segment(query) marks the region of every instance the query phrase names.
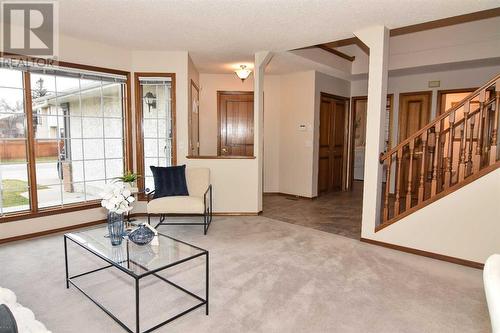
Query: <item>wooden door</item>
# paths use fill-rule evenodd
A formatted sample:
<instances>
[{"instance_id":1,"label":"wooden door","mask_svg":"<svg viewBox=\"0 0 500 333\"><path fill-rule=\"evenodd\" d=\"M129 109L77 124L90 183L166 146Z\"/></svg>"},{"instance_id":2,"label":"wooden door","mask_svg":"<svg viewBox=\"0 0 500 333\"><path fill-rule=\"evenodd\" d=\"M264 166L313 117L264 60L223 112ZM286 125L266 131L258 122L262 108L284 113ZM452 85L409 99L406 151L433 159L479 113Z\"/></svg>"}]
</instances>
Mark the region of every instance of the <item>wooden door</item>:
<instances>
[{"instance_id":1,"label":"wooden door","mask_svg":"<svg viewBox=\"0 0 500 333\"><path fill-rule=\"evenodd\" d=\"M403 141L429 123L430 119L432 92L428 90L427 92L405 93L400 94L399 111L399 142Z\"/></svg>"},{"instance_id":2,"label":"wooden door","mask_svg":"<svg viewBox=\"0 0 500 333\"><path fill-rule=\"evenodd\" d=\"M218 152L218 156L253 156L254 152L254 127L253 122L254 118L253 107L253 92L224 92L218 91L218 117L219 129Z\"/></svg>"},{"instance_id":3,"label":"wooden door","mask_svg":"<svg viewBox=\"0 0 500 333\"><path fill-rule=\"evenodd\" d=\"M329 97L322 94L320 109L320 130L319 147L318 180L318 193L322 193L332 191L340 191L344 188L345 160L345 152L346 148L345 143L345 134L347 114L346 100Z\"/></svg>"},{"instance_id":4,"label":"wooden door","mask_svg":"<svg viewBox=\"0 0 500 333\"><path fill-rule=\"evenodd\" d=\"M429 123L431 114L431 109L432 91L427 92L407 93L400 94L399 111L399 142L403 141ZM412 166L412 175L409 175L409 169L410 157L409 150L405 149L403 153L401 173L399 179L401 188L404 194L406 194L408 189L408 181L411 176L412 186L411 190L413 198L416 198L418 187L418 174L421 163L421 155L417 154L414 155Z\"/></svg>"}]
</instances>

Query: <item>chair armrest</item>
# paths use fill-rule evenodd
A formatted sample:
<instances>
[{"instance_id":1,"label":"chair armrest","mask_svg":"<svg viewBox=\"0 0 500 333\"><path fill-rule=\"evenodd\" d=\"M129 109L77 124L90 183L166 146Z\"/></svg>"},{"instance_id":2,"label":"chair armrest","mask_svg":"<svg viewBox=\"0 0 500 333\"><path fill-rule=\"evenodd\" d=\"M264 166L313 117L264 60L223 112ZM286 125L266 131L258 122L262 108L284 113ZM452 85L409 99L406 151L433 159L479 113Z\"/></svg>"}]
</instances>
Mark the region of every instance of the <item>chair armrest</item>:
<instances>
[{"instance_id":1,"label":"chair armrest","mask_svg":"<svg viewBox=\"0 0 500 333\"><path fill-rule=\"evenodd\" d=\"M151 190L151 192L149 188L146 188L143 193L146 195L147 201L148 203L151 199L151 197L155 192L155 190Z\"/></svg>"},{"instance_id":2,"label":"chair armrest","mask_svg":"<svg viewBox=\"0 0 500 333\"><path fill-rule=\"evenodd\" d=\"M209 199L210 207L211 209L211 205L212 189L212 185L210 184L204 194L204 203L205 209L206 211L207 203L207 194L209 194Z\"/></svg>"}]
</instances>

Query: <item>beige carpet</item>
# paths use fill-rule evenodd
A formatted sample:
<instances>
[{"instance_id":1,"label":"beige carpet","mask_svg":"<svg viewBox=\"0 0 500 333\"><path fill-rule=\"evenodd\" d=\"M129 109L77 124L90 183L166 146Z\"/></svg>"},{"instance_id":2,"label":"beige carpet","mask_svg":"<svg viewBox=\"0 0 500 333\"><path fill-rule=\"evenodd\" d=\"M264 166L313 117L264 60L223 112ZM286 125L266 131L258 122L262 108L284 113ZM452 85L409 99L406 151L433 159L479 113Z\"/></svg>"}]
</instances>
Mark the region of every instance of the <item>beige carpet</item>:
<instances>
[{"instance_id":1,"label":"beige carpet","mask_svg":"<svg viewBox=\"0 0 500 333\"><path fill-rule=\"evenodd\" d=\"M431 332L489 332L490 328L482 285L482 271L365 244L355 240L316 230L263 217L215 218L207 236L202 236L202 227L160 227L167 233L210 250L211 306L208 318L201 308L156 331L159 332ZM39 320L54 332L124 332L118 325L74 288L66 289L64 281L64 264L62 235L0 245L0 285L16 292L19 302L32 309ZM132 280L117 270L106 270L89 277L82 278L81 283L130 325L134 325L134 311ZM142 308L142 329L147 329L163 318L190 305L191 299L168 288L164 282L153 277L143 283ZM203 294L203 262L199 261L172 272L167 276ZM71 246L70 259L73 274L102 264L89 254Z\"/></svg>"}]
</instances>

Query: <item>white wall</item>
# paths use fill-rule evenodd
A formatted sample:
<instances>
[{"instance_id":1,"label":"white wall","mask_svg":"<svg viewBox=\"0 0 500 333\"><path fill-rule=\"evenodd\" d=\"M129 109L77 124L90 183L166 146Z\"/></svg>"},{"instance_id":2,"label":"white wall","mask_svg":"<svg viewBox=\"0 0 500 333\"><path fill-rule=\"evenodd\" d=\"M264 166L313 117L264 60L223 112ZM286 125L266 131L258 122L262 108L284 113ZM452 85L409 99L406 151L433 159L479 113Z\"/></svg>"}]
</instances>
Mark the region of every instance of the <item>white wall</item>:
<instances>
[{"instance_id":1,"label":"white wall","mask_svg":"<svg viewBox=\"0 0 500 333\"><path fill-rule=\"evenodd\" d=\"M388 243L473 261L483 263L489 255L500 252L500 206L498 202L500 195L500 168L493 172L471 183L459 190L441 199L397 222L375 233L373 225L363 225L363 237Z\"/></svg>"},{"instance_id":2,"label":"white wall","mask_svg":"<svg viewBox=\"0 0 500 333\"><path fill-rule=\"evenodd\" d=\"M314 100L315 94L315 71L306 71L281 76L281 102L279 144L279 192L308 197L313 197L312 187L313 167L313 150L314 132L313 134L315 102ZM306 131L299 131L299 125L306 125Z\"/></svg>"},{"instance_id":3,"label":"white wall","mask_svg":"<svg viewBox=\"0 0 500 333\"><path fill-rule=\"evenodd\" d=\"M281 112L281 76L273 75L266 75L264 79L264 167L263 171L264 183L264 192L280 192L280 161L279 157L280 151Z\"/></svg>"},{"instance_id":4,"label":"white wall","mask_svg":"<svg viewBox=\"0 0 500 333\"><path fill-rule=\"evenodd\" d=\"M460 24L391 37L390 38L389 61L389 70L391 70L457 62L480 60L499 57L500 53L500 35L497 30L500 25L500 17L486 19ZM339 50L355 56L351 73L355 75L368 72L368 55L355 45L340 47Z\"/></svg>"}]
</instances>

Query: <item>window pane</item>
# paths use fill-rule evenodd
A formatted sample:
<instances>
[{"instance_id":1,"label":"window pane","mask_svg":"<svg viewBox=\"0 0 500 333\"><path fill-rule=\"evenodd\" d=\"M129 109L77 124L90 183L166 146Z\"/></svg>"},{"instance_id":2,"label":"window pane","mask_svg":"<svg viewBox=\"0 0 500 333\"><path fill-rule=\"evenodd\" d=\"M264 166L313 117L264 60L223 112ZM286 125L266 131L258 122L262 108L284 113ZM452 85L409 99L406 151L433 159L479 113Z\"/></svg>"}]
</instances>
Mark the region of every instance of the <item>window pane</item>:
<instances>
[{"instance_id":1,"label":"window pane","mask_svg":"<svg viewBox=\"0 0 500 333\"><path fill-rule=\"evenodd\" d=\"M122 120L123 119L109 118L104 118L104 126L105 130L104 132L104 136L108 138L119 138L123 137Z\"/></svg>"},{"instance_id":2,"label":"window pane","mask_svg":"<svg viewBox=\"0 0 500 333\"><path fill-rule=\"evenodd\" d=\"M0 87L4 87L13 88L23 89L23 81L22 72L15 70L0 68L0 75L1 79L0 83Z\"/></svg>"},{"instance_id":3,"label":"window pane","mask_svg":"<svg viewBox=\"0 0 500 333\"><path fill-rule=\"evenodd\" d=\"M85 175L85 180L104 180L105 178L105 169L104 160L96 160L94 161L85 161L84 165Z\"/></svg>"},{"instance_id":4,"label":"window pane","mask_svg":"<svg viewBox=\"0 0 500 333\"><path fill-rule=\"evenodd\" d=\"M124 161L121 159L108 159L110 160L106 160L106 175L108 179L111 179L122 176L124 173L124 169L123 171L124 165Z\"/></svg>"},{"instance_id":5,"label":"window pane","mask_svg":"<svg viewBox=\"0 0 500 333\"><path fill-rule=\"evenodd\" d=\"M123 175L123 134L123 119L122 112L123 104L123 84L56 76L55 79L51 77L43 77L45 86L55 90L55 94L35 100L37 124L36 130L37 180L40 186L48 187L37 191L44 194L44 199L40 202L46 207L53 205L63 205L95 200L105 184L105 180Z\"/></svg>"},{"instance_id":6,"label":"window pane","mask_svg":"<svg viewBox=\"0 0 500 333\"><path fill-rule=\"evenodd\" d=\"M26 122L24 114L0 114L0 138L25 138L26 136L25 130L26 126Z\"/></svg>"},{"instance_id":7,"label":"window pane","mask_svg":"<svg viewBox=\"0 0 500 333\"><path fill-rule=\"evenodd\" d=\"M106 158L123 158L123 139L105 139L105 146Z\"/></svg>"},{"instance_id":8,"label":"window pane","mask_svg":"<svg viewBox=\"0 0 500 333\"><path fill-rule=\"evenodd\" d=\"M63 172L62 167L60 162L57 158L53 160L37 160L36 167L36 173L37 177L36 180L38 186L55 185L60 184L62 180Z\"/></svg>"},{"instance_id":9,"label":"window pane","mask_svg":"<svg viewBox=\"0 0 500 333\"><path fill-rule=\"evenodd\" d=\"M84 117L102 117L102 108L101 101L102 103L100 84L99 82L99 86L85 90L81 92L81 115Z\"/></svg>"},{"instance_id":10,"label":"window pane","mask_svg":"<svg viewBox=\"0 0 500 333\"><path fill-rule=\"evenodd\" d=\"M82 183L77 183L65 182L62 186L63 191L62 192L62 200L63 204L72 204L81 202L85 201L85 195L84 184Z\"/></svg>"},{"instance_id":11,"label":"window pane","mask_svg":"<svg viewBox=\"0 0 500 333\"><path fill-rule=\"evenodd\" d=\"M102 138L104 133L103 124L103 118L83 118L83 137L86 138Z\"/></svg>"},{"instance_id":12,"label":"window pane","mask_svg":"<svg viewBox=\"0 0 500 333\"><path fill-rule=\"evenodd\" d=\"M158 155L158 140L156 139L144 139L144 155L146 158L151 157L157 157Z\"/></svg>"},{"instance_id":13,"label":"window pane","mask_svg":"<svg viewBox=\"0 0 500 333\"><path fill-rule=\"evenodd\" d=\"M144 119L143 126L144 137L147 138L156 138L158 135L158 120L156 119Z\"/></svg>"},{"instance_id":14,"label":"window pane","mask_svg":"<svg viewBox=\"0 0 500 333\"><path fill-rule=\"evenodd\" d=\"M148 189L153 190L155 188L154 185L154 178L152 177L145 177L145 188L150 188Z\"/></svg>"},{"instance_id":15,"label":"window pane","mask_svg":"<svg viewBox=\"0 0 500 333\"><path fill-rule=\"evenodd\" d=\"M150 166L158 166L158 159L156 158L145 158L145 175L148 176L152 176L152 173L150 169Z\"/></svg>"},{"instance_id":16,"label":"window pane","mask_svg":"<svg viewBox=\"0 0 500 333\"><path fill-rule=\"evenodd\" d=\"M29 193L29 186L27 172L27 163L12 163L10 164L4 164L0 165L0 194L1 198L0 203L0 212L3 214L21 211L29 209L29 204L30 200Z\"/></svg>"},{"instance_id":17,"label":"window pane","mask_svg":"<svg viewBox=\"0 0 500 333\"><path fill-rule=\"evenodd\" d=\"M35 125L35 138L40 139L56 139L65 135L65 130L64 132L65 124L65 117L61 116L49 116L41 114L34 117Z\"/></svg>"},{"instance_id":18,"label":"window pane","mask_svg":"<svg viewBox=\"0 0 500 333\"><path fill-rule=\"evenodd\" d=\"M51 75L37 74L31 74L30 80L31 82L31 86L32 94L33 98L50 95L55 95L56 89L55 77Z\"/></svg>"},{"instance_id":19,"label":"window pane","mask_svg":"<svg viewBox=\"0 0 500 333\"><path fill-rule=\"evenodd\" d=\"M170 166L172 158L171 139L170 141L172 124L171 107L171 83L158 82L157 84L152 84L142 85L142 90L143 138L144 164L145 186L153 189L153 185L152 174L150 170L150 166Z\"/></svg>"},{"instance_id":20,"label":"window pane","mask_svg":"<svg viewBox=\"0 0 500 333\"><path fill-rule=\"evenodd\" d=\"M37 190L38 200L38 207L42 208L62 205L62 188L61 184L54 184L56 185L38 186Z\"/></svg>"},{"instance_id":21,"label":"window pane","mask_svg":"<svg viewBox=\"0 0 500 333\"><path fill-rule=\"evenodd\" d=\"M0 88L0 113L15 114L24 114L24 93L22 89L10 88ZM2 79L0 79L0 87L1 85Z\"/></svg>"},{"instance_id":22,"label":"window pane","mask_svg":"<svg viewBox=\"0 0 500 333\"><path fill-rule=\"evenodd\" d=\"M0 215L29 210L30 201L27 160L26 120L24 106L23 75L21 71L0 69Z\"/></svg>"},{"instance_id":23,"label":"window pane","mask_svg":"<svg viewBox=\"0 0 500 333\"><path fill-rule=\"evenodd\" d=\"M86 199L87 201L98 200L99 198L99 193L101 193L104 188L105 184L105 181L90 181L85 183L85 191Z\"/></svg>"},{"instance_id":24,"label":"window pane","mask_svg":"<svg viewBox=\"0 0 500 333\"><path fill-rule=\"evenodd\" d=\"M84 156L85 160L94 159L104 159L104 143L103 139L84 139Z\"/></svg>"}]
</instances>

